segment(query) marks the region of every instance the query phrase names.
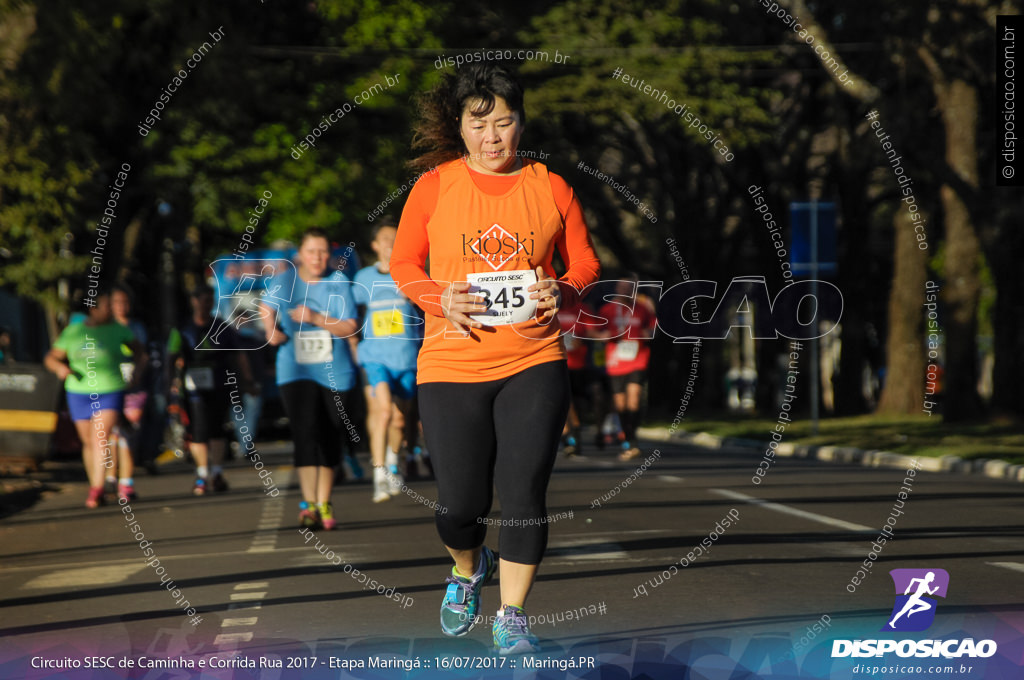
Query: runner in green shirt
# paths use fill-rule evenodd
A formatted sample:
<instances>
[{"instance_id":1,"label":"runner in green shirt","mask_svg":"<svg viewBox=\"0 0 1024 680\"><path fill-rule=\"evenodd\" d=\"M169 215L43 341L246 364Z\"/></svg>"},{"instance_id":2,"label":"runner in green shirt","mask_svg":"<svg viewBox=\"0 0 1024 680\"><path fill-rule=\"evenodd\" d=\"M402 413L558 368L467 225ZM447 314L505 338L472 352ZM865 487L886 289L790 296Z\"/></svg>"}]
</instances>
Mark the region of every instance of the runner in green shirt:
<instances>
[{"instance_id":1,"label":"runner in green shirt","mask_svg":"<svg viewBox=\"0 0 1024 680\"><path fill-rule=\"evenodd\" d=\"M144 355L130 330L113 320L109 292L102 290L86 299L89 309L85 321L72 324L65 328L44 359L45 366L64 381L69 409L83 447L83 459L90 485L86 506L94 509L103 503L105 470L113 470L116 465L116 452L111 452L111 444L123 405L123 395L127 385L125 375L140 374L134 364ZM131 459L129 455L126 464L121 467L117 496L129 498L134 494Z\"/></svg>"}]
</instances>

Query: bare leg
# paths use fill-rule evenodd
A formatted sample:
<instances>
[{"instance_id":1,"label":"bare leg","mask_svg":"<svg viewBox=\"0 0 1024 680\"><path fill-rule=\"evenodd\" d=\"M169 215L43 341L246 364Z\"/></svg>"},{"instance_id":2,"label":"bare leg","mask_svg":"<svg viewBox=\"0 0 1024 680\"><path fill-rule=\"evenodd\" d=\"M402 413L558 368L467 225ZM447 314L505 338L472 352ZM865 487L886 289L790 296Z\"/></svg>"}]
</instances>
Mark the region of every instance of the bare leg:
<instances>
[{"instance_id":1,"label":"bare leg","mask_svg":"<svg viewBox=\"0 0 1024 680\"><path fill-rule=\"evenodd\" d=\"M194 461L197 467L208 467L209 461L209 447L207 443L200 443L192 442L189 447Z\"/></svg>"},{"instance_id":2,"label":"bare leg","mask_svg":"<svg viewBox=\"0 0 1024 680\"><path fill-rule=\"evenodd\" d=\"M365 387L365 393L368 413L367 425L370 442L372 465L376 467L384 466L388 432L391 416L391 394L387 383L380 383L372 387Z\"/></svg>"},{"instance_id":3,"label":"bare leg","mask_svg":"<svg viewBox=\"0 0 1024 680\"><path fill-rule=\"evenodd\" d=\"M125 431L129 426L123 428L118 428L118 453L117 457L118 463L118 476L121 478L132 478L134 473L134 463L129 441Z\"/></svg>"},{"instance_id":4,"label":"bare leg","mask_svg":"<svg viewBox=\"0 0 1024 680\"><path fill-rule=\"evenodd\" d=\"M82 446L82 458L89 485L94 488L103 485L105 476L101 456L95 453L96 445L94 434L94 428L92 420L73 421ZM97 460L101 461L99 466L95 465Z\"/></svg>"},{"instance_id":5,"label":"bare leg","mask_svg":"<svg viewBox=\"0 0 1024 680\"><path fill-rule=\"evenodd\" d=\"M510 605L522 608L531 589L537 572L538 565L530 565L507 561L503 559L499 559L501 578L500 582L501 600L502 606Z\"/></svg>"},{"instance_id":6,"label":"bare leg","mask_svg":"<svg viewBox=\"0 0 1024 680\"><path fill-rule=\"evenodd\" d=\"M317 466L301 466L296 468L298 474L300 487L303 499L309 502L317 501L319 469Z\"/></svg>"},{"instance_id":7,"label":"bare leg","mask_svg":"<svg viewBox=\"0 0 1024 680\"><path fill-rule=\"evenodd\" d=\"M120 416L119 412L115 410L102 410L95 413L90 423L93 433L94 468L98 482L96 486L103 485L106 472L113 473L117 462L117 451L111 447L116 446L116 440L114 432Z\"/></svg>"},{"instance_id":8,"label":"bare leg","mask_svg":"<svg viewBox=\"0 0 1024 680\"><path fill-rule=\"evenodd\" d=\"M391 450L397 453L401 450L403 441L406 421L405 417L400 407L397 399L394 399L391 405L391 410L387 438L387 443Z\"/></svg>"},{"instance_id":9,"label":"bare leg","mask_svg":"<svg viewBox=\"0 0 1024 680\"><path fill-rule=\"evenodd\" d=\"M625 409L632 411L639 411L642 392L642 385L635 383L627 383L627 391L625 395Z\"/></svg>"}]
</instances>

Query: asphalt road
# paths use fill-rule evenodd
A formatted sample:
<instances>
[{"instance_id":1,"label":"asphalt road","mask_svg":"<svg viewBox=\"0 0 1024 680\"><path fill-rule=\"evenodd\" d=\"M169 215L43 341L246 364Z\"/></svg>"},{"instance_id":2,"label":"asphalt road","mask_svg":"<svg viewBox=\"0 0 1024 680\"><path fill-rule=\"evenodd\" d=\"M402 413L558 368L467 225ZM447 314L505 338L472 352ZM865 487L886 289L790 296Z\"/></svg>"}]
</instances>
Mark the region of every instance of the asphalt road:
<instances>
[{"instance_id":1,"label":"asphalt road","mask_svg":"<svg viewBox=\"0 0 1024 680\"><path fill-rule=\"evenodd\" d=\"M893 607L894 586L887 572L895 568L942 568L951 578L931 634L984 638L994 630L1019 642L1003 649L1020 665L1024 624L1024 506L1020 485L986 478L918 471L888 541L852 594L847 588L897 503L905 472L790 459L776 460L758 486L750 481L762 455L730 450L711 451L670 444L650 444L647 470L615 460L611 453L586 448L582 457L559 460L549 491L549 514L572 513L551 523L548 552L527 608L549 659L577 657L606 668L598 677L683 677L678 661L685 645L691 677L730 677L740 667L767 677L798 677L810 664L829 664L812 677L856 677L852 659L824 660L816 645L827 638L877 638ZM229 493L193 498L188 471L139 477L132 513L148 544L141 548L120 506L84 509L85 483L69 484L0 524L0 677L72 677L31 665L97 656L119 659L248 658L258 663L318 664L325 677L350 677L330 665L395 654L437 666L454 657L491 665L489 624L457 640L441 637L437 615L450 563L436 536L431 509L412 496L436 497L432 482L411 482L408 492L379 505L371 503L368 483L346 483L334 490L338 530L305 536L296 525L298 494L287 454L265 457L280 495L270 498L251 464L238 460L228 468ZM200 670L135 668L73 677L200 677ZM286 669L208 671L202 677L313 677ZM483 589L483 614L492 615L499 605L497 584ZM822 630L814 642L807 638L816 622ZM173 578L176 596L160 583ZM948 677L991 677L968 673Z\"/></svg>"}]
</instances>

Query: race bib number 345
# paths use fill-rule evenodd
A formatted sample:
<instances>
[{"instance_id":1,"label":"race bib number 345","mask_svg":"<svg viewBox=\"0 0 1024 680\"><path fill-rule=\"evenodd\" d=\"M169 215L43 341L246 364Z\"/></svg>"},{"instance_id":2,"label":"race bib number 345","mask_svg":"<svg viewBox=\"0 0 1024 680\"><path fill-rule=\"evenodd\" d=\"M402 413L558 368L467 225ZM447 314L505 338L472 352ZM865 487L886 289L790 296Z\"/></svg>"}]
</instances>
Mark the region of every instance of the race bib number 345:
<instances>
[{"instance_id":1,"label":"race bib number 345","mask_svg":"<svg viewBox=\"0 0 1024 680\"><path fill-rule=\"evenodd\" d=\"M529 286L537 282L536 273L532 270L515 270L490 273L472 273L467 275L467 280L470 284L470 293L481 296L488 310L472 316L486 326L495 326L519 323L531 319L536 311L537 300L530 298Z\"/></svg>"}]
</instances>

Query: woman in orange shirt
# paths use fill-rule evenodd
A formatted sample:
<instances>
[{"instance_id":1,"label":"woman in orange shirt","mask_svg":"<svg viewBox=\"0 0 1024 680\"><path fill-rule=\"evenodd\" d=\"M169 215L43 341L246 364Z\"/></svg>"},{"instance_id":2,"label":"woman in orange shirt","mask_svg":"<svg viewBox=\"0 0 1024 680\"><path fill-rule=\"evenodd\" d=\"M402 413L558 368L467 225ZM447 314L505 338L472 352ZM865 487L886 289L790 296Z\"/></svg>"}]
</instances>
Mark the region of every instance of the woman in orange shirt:
<instances>
[{"instance_id":1,"label":"woman in orange shirt","mask_svg":"<svg viewBox=\"0 0 1024 680\"><path fill-rule=\"evenodd\" d=\"M564 347L554 320L559 309L577 306L580 291L597 279L600 269L578 201L566 182L539 163L519 157L518 146L525 122L522 88L507 69L493 64L473 64L449 75L420 101L420 120L414 145L427 151L412 164L429 172L417 180L403 211L391 259L391 272L400 289L425 311L424 341L417 361L421 417L438 484L437 532L455 561L440 612L442 631L455 637L468 633L476 621L482 586L495 572L495 555L483 544L495 484L502 508L499 550L501 605L492 630L496 649L503 655L539 651L537 638L529 632L524 606L547 542L545 497L570 399ZM555 280L552 259L557 249L567 273Z\"/></svg>"}]
</instances>

